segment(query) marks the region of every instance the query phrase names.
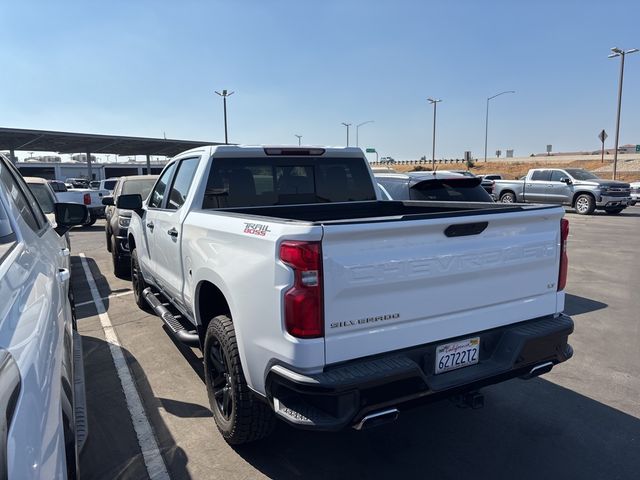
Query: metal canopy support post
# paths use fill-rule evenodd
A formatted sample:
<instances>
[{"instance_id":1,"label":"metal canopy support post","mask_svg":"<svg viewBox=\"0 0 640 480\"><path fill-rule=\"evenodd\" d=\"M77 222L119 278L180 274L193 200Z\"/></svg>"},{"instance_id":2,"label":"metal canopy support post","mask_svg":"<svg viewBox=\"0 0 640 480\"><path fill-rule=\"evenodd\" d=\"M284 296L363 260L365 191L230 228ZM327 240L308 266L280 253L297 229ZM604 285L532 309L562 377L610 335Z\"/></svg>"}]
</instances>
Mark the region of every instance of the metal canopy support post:
<instances>
[{"instance_id":1,"label":"metal canopy support post","mask_svg":"<svg viewBox=\"0 0 640 480\"><path fill-rule=\"evenodd\" d=\"M89 181L92 181L93 179L92 167L91 158L91 153L88 148L86 153L87 159L87 165L88 177Z\"/></svg>"},{"instance_id":2,"label":"metal canopy support post","mask_svg":"<svg viewBox=\"0 0 640 480\"><path fill-rule=\"evenodd\" d=\"M625 55L623 52L621 55L620 74L619 80L618 99L617 109L616 126L615 142L614 149L614 155L613 170L612 179L616 181L617 171L617 167L619 138L620 120L621 112L622 90L623 86L624 70Z\"/></svg>"},{"instance_id":3,"label":"metal canopy support post","mask_svg":"<svg viewBox=\"0 0 640 480\"><path fill-rule=\"evenodd\" d=\"M150 156L148 153L146 156L147 174L147 175L151 175L151 163Z\"/></svg>"},{"instance_id":4,"label":"metal canopy support post","mask_svg":"<svg viewBox=\"0 0 640 480\"><path fill-rule=\"evenodd\" d=\"M10 158L11 162L15 164L17 162L17 158L15 156L15 151L12 147L10 150Z\"/></svg>"}]
</instances>

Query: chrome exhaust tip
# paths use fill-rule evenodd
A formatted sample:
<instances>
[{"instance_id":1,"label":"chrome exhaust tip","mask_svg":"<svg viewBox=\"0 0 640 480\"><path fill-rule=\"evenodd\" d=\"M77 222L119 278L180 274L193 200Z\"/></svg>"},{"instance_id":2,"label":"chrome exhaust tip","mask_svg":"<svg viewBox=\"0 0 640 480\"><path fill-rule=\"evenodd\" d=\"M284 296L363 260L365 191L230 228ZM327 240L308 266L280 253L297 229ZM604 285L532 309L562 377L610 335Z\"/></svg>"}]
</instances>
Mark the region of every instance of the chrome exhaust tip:
<instances>
[{"instance_id":1,"label":"chrome exhaust tip","mask_svg":"<svg viewBox=\"0 0 640 480\"><path fill-rule=\"evenodd\" d=\"M391 408L389 409L383 410L369 414L352 427L356 430L362 430L371 428L379 426L383 424L392 422L398 419L399 411L397 408Z\"/></svg>"},{"instance_id":2,"label":"chrome exhaust tip","mask_svg":"<svg viewBox=\"0 0 640 480\"><path fill-rule=\"evenodd\" d=\"M520 378L527 379L531 379L551 371L554 365L553 362L549 361L535 366L526 374Z\"/></svg>"}]
</instances>

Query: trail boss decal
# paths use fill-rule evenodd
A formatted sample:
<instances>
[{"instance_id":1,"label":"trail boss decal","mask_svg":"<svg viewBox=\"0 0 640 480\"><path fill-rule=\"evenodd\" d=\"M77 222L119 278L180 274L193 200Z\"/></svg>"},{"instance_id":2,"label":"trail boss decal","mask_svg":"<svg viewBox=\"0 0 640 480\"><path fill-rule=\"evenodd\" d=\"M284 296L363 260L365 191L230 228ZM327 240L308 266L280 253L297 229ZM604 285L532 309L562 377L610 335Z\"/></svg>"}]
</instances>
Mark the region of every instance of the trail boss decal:
<instances>
[{"instance_id":1,"label":"trail boss decal","mask_svg":"<svg viewBox=\"0 0 640 480\"><path fill-rule=\"evenodd\" d=\"M398 319L401 315L398 313L389 314L369 317L367 317L355 320L348 320L344 321L334 322L330 324L330 328L341 328L348 327L365 324L375 323L385 321Z\"/></svg>"},{"instance_id":2,"label":"trail boss decal","mask_svg":"<svg viewBox=\"0 0 640 480\"><path fill-rule=\"evenodd\" d=\"M249 223L245 222L244 234L247 234L259 236L265 236L271 232L268 225L264 224L253 223Z\"/></svg>"}]
</instances>

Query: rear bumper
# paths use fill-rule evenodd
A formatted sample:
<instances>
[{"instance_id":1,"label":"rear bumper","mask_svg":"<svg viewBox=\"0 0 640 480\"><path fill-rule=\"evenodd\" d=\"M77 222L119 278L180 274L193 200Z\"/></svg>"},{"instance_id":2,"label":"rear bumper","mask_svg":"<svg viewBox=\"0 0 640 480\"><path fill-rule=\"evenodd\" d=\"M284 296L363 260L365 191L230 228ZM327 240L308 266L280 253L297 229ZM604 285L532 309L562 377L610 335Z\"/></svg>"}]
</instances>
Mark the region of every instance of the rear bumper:
<instances>
[{"instance_id":1,"label":"rear bumper","mask_svg":"<svg viewBox=\"0 0 640 480\"><path fill-rule=\"evenodd\" d=\"M99 207L92 207L88 208L88 209L92 218L105 218L105 208L106 207L103 206Z\"/></svg>"},{"instance_id":2,"label":"rear bumper","mask_svg":"<svg viewBox=\"0 0 640 480\"><path fill-rule=\"evenodd\" d=\"M471 333L457 339L480 336L480 360L478 364L436 375L434 371L437 345L457 340L454 338L328 367L322 373L311 375L299 374L281 365L272 366L265 382L267 397L277 415L289 423L300 428L334 431L357 424L366 415L391 407L401 409L475 390L484 386L527 375L538 366L546 365L536 371L536 375L548 371L552 366L570 359L574 352L567 341L574 328L573 320L564 314L557 317L550 316L486 331Z\"/></svg>"}]
</instances>

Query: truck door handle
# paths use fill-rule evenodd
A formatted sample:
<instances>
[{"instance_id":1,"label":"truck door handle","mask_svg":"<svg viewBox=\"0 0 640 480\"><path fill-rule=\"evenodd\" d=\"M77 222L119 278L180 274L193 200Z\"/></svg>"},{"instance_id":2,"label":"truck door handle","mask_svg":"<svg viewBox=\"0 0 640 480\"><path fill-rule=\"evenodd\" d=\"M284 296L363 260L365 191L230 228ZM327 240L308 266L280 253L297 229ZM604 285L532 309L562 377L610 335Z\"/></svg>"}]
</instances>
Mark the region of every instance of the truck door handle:
<instances>
[{"instance_id":1,"label":"truck door handle","mask_svg":"<svg viewBox=\"0 0 640 480\"><path fill-rule=\"evenodd\" d=\"M178 232L175 228L171 228L171 229L167 231L168 235L174 238L177 238L178 236Z\"/></svg>"},{"instance_id":2,"label":"truck door handle","mask_svg":"<svg viewBox=\"0 0 640 480\"><path fill-rule=\"evenodd\" d=\"M64 282L68 281L70 277L70 273L68 269L64 268L59 268L57 273L56 276L59 282L63 283Z\"/></svg>"},{"instance_id":3,"label":"truck door handle","mask_svg":"<svg viewBox=\"0 0 640 480\"><path fill-rule=\"evenodd\" d=\"M66 257L70 256L70 251L69 249L65 247L60 250L60 254L62 257Z\"/></svg>"},{"instance_id":4,"label":"truck door handle","mask_svg":"<svg viewBox=\"0 0 640 480\"><path fill-rule=\"evenodd\" d=\"M152 232L154 228L154 226L153 222L149 222L146 224L147 228L149 228Z\"/></svg>"}]
</instances>

